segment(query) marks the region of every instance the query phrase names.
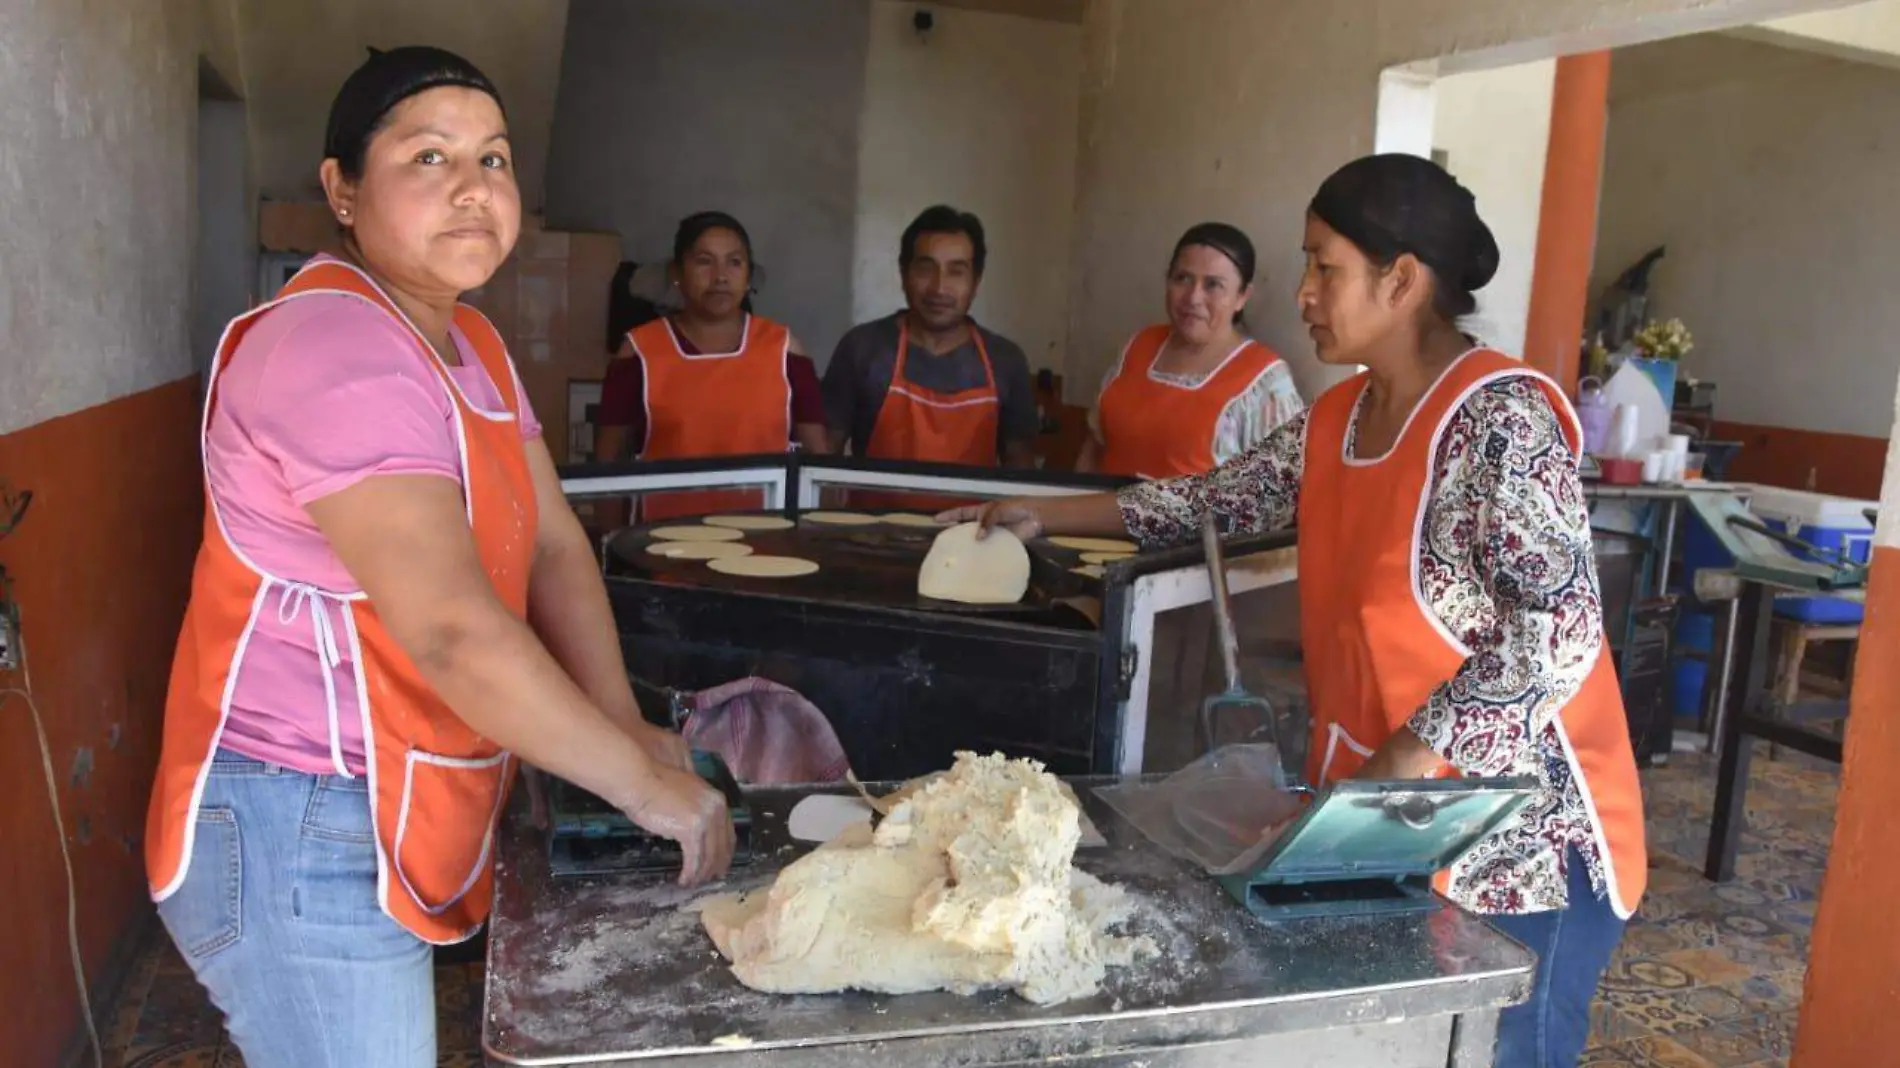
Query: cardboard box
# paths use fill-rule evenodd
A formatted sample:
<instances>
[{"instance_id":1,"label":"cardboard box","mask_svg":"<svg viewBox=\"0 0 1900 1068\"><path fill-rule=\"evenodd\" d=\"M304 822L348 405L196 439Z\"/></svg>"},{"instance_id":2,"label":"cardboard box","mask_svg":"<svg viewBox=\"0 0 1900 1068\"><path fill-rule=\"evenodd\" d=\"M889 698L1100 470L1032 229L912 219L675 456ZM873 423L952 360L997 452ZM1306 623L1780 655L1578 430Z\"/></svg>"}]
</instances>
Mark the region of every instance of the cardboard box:
<instances>
[{"instance_id":1,"label":"cardboard box","mask_svg":"<svg viewBox=\"0 0 1900 1068\"><path fill-rule=\"evenodd\" d=\"M259 203L258 242L264 251L306 253L340 253L342 245L341 228L325 202L265 201Z\"/></svg>"},{"instance_id":2,"label":"cardboard box","mask_svg":"<svg viewBox=\"0 0 1900 1068\"><path fill-rule=\"evenodd\" d=\"M605 348L609 286L621 260L620 239L616 234L552 231L543 229L537 220L526 220L514 254L487 285L464 298L489 316L508 344L530 402L544 428L544 439L557 463L585 458L570 455L571 423L585 416L568 408L570 382L601 380L612 353Z\"/></svg>"}]
</instances>

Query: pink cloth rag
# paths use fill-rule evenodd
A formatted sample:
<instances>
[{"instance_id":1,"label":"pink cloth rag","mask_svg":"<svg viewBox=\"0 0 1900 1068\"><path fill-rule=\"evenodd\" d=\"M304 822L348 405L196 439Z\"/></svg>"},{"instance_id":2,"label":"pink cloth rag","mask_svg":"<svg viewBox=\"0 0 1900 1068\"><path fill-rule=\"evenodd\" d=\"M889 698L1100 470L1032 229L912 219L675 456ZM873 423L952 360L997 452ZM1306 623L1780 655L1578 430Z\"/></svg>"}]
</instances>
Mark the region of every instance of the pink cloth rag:
<instances>
[{"instance_id":1,"label":"pink cloth rag","mask_svg":"<svg viewBox=\"0 0 1900 1068\"><path fill-rule=\"evenodd\" d=\"M688 712L681 731L690 748L717 753L740 782L749 785L775 785L842 782L851 769L833 728L820 710L794 690L762 678L750 677L693 693L685 701Z\"/></svg>"}]
</instances>

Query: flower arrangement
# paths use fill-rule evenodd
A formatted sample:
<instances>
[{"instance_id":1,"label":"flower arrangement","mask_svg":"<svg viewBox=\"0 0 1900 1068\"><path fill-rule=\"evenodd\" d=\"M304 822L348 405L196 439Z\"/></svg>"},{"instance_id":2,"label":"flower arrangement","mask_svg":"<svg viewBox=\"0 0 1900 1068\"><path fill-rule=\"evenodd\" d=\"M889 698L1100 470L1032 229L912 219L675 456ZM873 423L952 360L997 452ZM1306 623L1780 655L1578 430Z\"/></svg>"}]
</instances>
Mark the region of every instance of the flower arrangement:
<instances>
[{"instance_id":1,"label":"flower arrangement","mask_svg":"<svg viewBox=\"0 0 1900 1068\"><path fill-rule=\"evenodd\" d=\"M1652 320L1644 325L1632 338L1632 344L1646 358L1674 361L1678 361L1694 348L1693 337L1680 319L1671 319L1663 322Z\"/></svg>"}]
</instances>

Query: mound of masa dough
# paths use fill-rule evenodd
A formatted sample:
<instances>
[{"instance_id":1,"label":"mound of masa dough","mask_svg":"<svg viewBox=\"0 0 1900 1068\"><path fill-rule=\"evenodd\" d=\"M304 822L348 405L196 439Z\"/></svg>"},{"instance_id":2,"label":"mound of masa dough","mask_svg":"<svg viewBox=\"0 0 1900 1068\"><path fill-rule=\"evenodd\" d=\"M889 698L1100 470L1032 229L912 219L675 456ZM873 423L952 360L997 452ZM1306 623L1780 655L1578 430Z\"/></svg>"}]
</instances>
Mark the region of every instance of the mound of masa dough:
<instances>
[{"instance_id":1,"label":"mound of masa dough","mask_svg":"<svg viewBox=\"0 0 1900 1068\"><path fill-rule=\"evenodd\" d=\"M1131 912L1125 893L1071 867L1079 835L1078 808L1059 782L1033 761L959 753L953 770L920 784L876 826L855 825L786 868L771 887L743 895L720 895L702 905L703 925L741 983L770 993L825 993L850 989L893 994L945 989L964 994L1005 986L1033 1003L1050 1004L1096 993L1108 966L1124 966L1155 952L1153 941L1110 934Z\"/></svg>"}]
</instances>

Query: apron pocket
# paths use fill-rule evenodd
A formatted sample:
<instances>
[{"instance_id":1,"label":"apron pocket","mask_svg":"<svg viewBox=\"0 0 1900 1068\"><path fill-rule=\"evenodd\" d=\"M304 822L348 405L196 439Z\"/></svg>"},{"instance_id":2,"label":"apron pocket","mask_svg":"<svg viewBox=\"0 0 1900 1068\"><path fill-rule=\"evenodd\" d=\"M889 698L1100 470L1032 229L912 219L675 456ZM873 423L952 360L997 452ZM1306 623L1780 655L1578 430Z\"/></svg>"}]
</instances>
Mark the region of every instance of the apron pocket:
<instances>
[{"instance_id":1,"label":"apron pocket","mask_svg":"<svg viewBox=\"0 0 1900 1068\"><path fill-rule=\"evenodd\" d=\"M393 865L406 892L422 909L434 916L443 913L460 901L475 884L489 862L495 826L506 794L510 754L503 752L487 758L447 757L412 748L406 755L404 779L393 849Z\"/></svg>"}]
</instances>

